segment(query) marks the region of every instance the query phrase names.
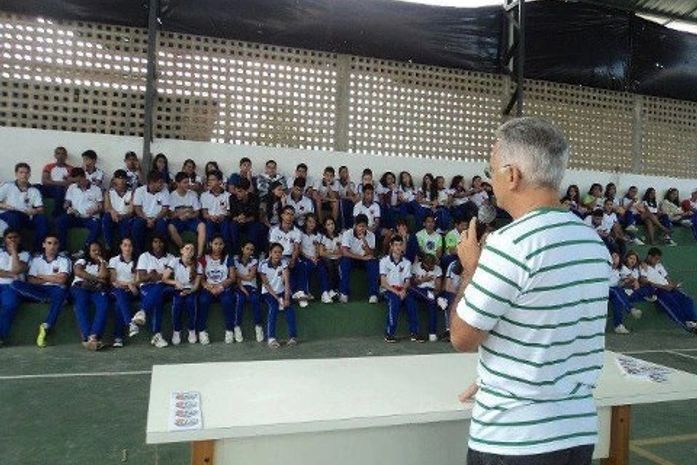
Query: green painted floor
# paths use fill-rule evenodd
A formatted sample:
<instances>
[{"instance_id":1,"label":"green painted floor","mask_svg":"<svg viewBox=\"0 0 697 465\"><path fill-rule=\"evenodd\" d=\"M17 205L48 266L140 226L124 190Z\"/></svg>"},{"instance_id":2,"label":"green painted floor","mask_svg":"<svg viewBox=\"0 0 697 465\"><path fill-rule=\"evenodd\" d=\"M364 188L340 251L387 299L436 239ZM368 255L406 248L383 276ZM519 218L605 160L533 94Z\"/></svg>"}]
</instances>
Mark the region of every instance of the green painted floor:
<instances>
[{"instance_id":1,"label":"green painted floor","mask_svg":"<svg viewBox=\"0 0 697 465\"><path fill-rule=\"evenodd\" d=\"M148 446L144 444L150 370L153 364L295 358L384 356L450 352L450 346L444 343L417 344L404 341L395 345L385 345L380 338L385 316L385 305L367 305L364 285L357 284L355 302L345 305L312 305L298 312L302 344L292 349L284 348L274 352L255 342L223 345L220 310L213 310L210 323L214 343L208 347L186 345L159 350L150 347L143 333L123 349L90 353L79 347L72 309L67 307L50 341L51 347L41 350L32 345L36 326L44 315L45 307L34 305L23 307L16 323L10 344L0 349L0 465L91 464L187 464L190 452L186 445ZM687 401L633 407L632 440L639 441L631 455L631 465L695 465L697 454L697 401ZM697 374L697 339L678 328L646 302L640 306L646 311L642 320L627 320L627 327L634 332L630 336L607 335L607 349L624 352L641 352L634 356ZM688 292L697 297L697 247L688 231L681 231L675 235L681 246L663 249L667 268L683 281ZM656 444L642 445L641 440L660 438ZM251 321L246 321L245 332L251 337ZM402 320L400 332L405 335L405 326ZM648 247L640 247L639 252L644 254ZM360 283L360 272L353 281Z\"/></svg>"}]
</instances>

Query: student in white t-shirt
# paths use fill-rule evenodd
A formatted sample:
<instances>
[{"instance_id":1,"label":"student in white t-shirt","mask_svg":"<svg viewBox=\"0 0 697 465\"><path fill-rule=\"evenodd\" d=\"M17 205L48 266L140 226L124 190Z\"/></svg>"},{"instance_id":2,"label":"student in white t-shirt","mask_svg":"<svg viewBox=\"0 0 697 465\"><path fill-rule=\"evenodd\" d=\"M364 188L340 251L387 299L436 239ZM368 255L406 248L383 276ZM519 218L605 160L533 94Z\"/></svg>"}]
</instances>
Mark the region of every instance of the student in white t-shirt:
<instances>
[{"instance_id":1,"label":"student in white t-shirt","mask_svg":"<svg viewBox=\"0 0 697 465\"><path fill-rule=\"evenodd\" d=\"M295 213L294 220L295 224L299 227L303 227L305 215L309 213L314 213L315 208L312 200L304 194L306 178L296 178L292 186L291 186L289 195L285 197L285 205L293 207Z\"/></svg>"},{"instance_id":2,"label":"student in white t-shirt","mask_svg":"<svg viewBox=\"0 0 697 465\"><path fill-rule=\"evenodd\" d=\"M655 189L651 187L646 190L642 200L643 210L641 217L645 226L649 244L655 244L655 233L656 229L660 229L663 234L665 243L670 246L674 246L677 244L672 240L671 233L672 226L668 217L660 212L658 206Z\"/></svg>"},{"instance_id":3,"label":"student in white t-shirt","mask_svg":"<svg viewBox=\"0 0 697 465\"><path fill-rule=\"evenodd\" d=\"M170 193L169 204L169 215L170 219L168 227L169 234L172 241L177 247L181 248L184 243L181 237L182 233L188 231L196 234L197 237L196 242L198 253L198 259L202 256L205 250L206 232L206 225L200 220L200 216L201 205L197 191L192 188L190 176L186 173L180 172L175 175L176 189Z\"/></svg>"},{"instance_id":4,"label":"student in white t-shirt","mask_svg":"<svg viewBox=\"0 0 697 465\"><path fill-rule=\"evenodd\" d=\"M93 185L103 190L104 190L104 181L105 175L104 171L100 169L96 166L97 158L97 153L93 150L89 149L82 153L83 168L88 181Z\"/></svg>"},{"instance_id":5,"label":"student in white t-shirt","mask_svg":"<svg viewBox=\"0 0 697 465\"><path fill-rule=\"evenodd\" d=\"M312 276L317 276L322 303L327 303L332 302L328 292L329 288L329 283L327 273L320 255L319 245L321 236L318 230L318 223L315 214L307 214L302 228L300 249L301 249L298 266L298 289L303 291L308 298L300 300L299 304L301 308L308 307L307 299L312 299L310 291L310 281Z\"/></svg>"},{"instance_id":6,"label":"student in white t-shirt","mask_svg":"<svg viewBox=\"0 0 697 465\"><path fill-rule=\"evenodd\" d=\"M16 179L14 183L6 183L0 186L0 220L4 221L8 227L17 231L27 228L33 229L33 251L37 252L41 250L43 240L49 232L48 219L44 213L43 202L40 191L30 184L31 169L27 163L21 162L16 164L14 170Z\"/></svg>"},{"instance_id":7,"label":"student in white t-shirt","mask_svg":"<svg viewBox=\"0 0 697 465\"><path fill-rule=\"evenodd\" d=\"M450 338L449 330L450 328L450 308L454 299L461 281L462 266L457 258L449 264L446 270L444 278L443 289L440 295L436 300L438 306L444 311L445 319L445 325L446 329L444 333L439 336L440 341L449 342Z\"/></svg>"},{"instance_id":8,"label":"student in white t-shirt","mask_svg":"<svg viewBox=\"0 0 697 465\"><path fill-rule=\"evenodd\" d=\"M319 254L324 266L327 277L328 290L327 295L322 296L322 303L331 303L335 297L339 296L339 265L342 254L342 234L337 229L336 223L333 218L328 217L324 219L323 228L323 232L320 236L319 241Z\"/></svg>"},{"instance_id":9,"label":"student in white t-shirt","mask_svg":"<svg viewBox=\"0 0 697 465\"><path fill-rule=\"evenodd\" d=\"M231 194L225 188L223 184L223 177L221 171L212 171L207 174L207 182L208 190L202 193L200 198L202 215L206 228L206 240L209 241L216 235L222 235L226 242L230 241L229 223L229 217Z\"/></svg>"},{"instance_id":10,"label":"student in white t-shirt","mask_svg":"<svg viewBox=\"0 0 697 465\"><path fill-rule=\"evenodd\" d=\"M102 230L107 250L113 250L114 246L114 229L118 232L119 241L124 238L131 236L134 214L133 196L134 192L128 188L128 179L125 170L120 169L115 171L112 177L111 187L104 197L104 213L102 217Z\"/></svg>"},{"instance_id":11,"label":"student in white t-shirt","mask_svg":"<svg viewBox=\"0 0 697 465\"><path fill-rule=\"evenodd\" d=\"M4 247L0 251L0 345L7 341L9 336L12 322L19 306L20 300L18 295L11 285L14 280L23 280L28 269L28 264L30 260L30 256L28 252L22 250L21 245L21 240L19 232L13 229L6 229L3 234L3 239Z\"/></svg>"},{"instance_id":12,"label":"student in white t-shirt","mask_svg":"<svg viewBox=\"0 0 697 465\"><path fill-rule=\"evenodd\" d=\"M74 263L74 279L70 290L74 304L74 311L77 319L83 345L88 350L95 351L103 348L102 337L106 324L109 307L108 293L109 275L107 264L103 257L103 248L99 242L91 242L86 248L86 254ZM94 305L94 317L90 309Z\"/></svg>"},{"instance_id":13,"label":"student in white t-shirt","mask_svg":"<svg viewBox=\"0 0 697 465\"><path fill-rule=\"evenodd\" d=\"M172 306L172 323L173 329L172 344L176 346L181 343L181 332L182 328L181 317L185 309L187 315L188 343L193 344L197 343L196 322L198 293L201 285L202 270L196 259L196 250L194 245L186 242L180 249L180 256L170 261L166 266L161 281L174 288Z\"/></svg>"},{"instance_id":14,"label":"student in white t-shirt","mask_svg":"<svg viewBox=\"0 0 697 465\"><path fill-rule=\"evenodd\" d=\"M404 244L401 236L396 235L391 238L389 254L380 260L379 265L381 286L385 291L384 295L388 305L386 328L384 338L385 342L390 343L398 342L395 336L398 318L403 306L407 308L410 337L413 342L424 342L423 338L419 335L417 306L413 296L409 291L412 274L412 265L410 261L403 257L404 249Z\"/></svg>"},{"instance_id":15,"label":"student in white t-shirt","mask_svg":"<svg viewBox=\"0 0 697 465\"><path fill-rule=\"evenodd\" d=\"M215 301L220 302L224 316L225 332L225 342L231 344L234 328L235 292L235 270L225 248L225 242L222 236L216 234L209 243L208 253L199 259L200 272L202 281L198 299L198 311L196 317L196 330L199 336L199 340L202 345L210 344L210 339L207 329L208 314L211 303Z\"/></svg>"},{"instance_id":16,"label":"student in white t-shirt","mask_svg":"<svg viewBox=\"0 0 697 465\"><path fill-rule=\"evenodd\" d=\"M164 237L168 235L167 226L167 216L169 209L169 192L166 187L161 173L157 171L151 171L148 176L148 180L147 185L139 187L134 191L133 202L135 214L132 229L132 236L136 250L139 253L145 249L146 234L149 232Z\"/></svg>"},{"instance_id":17,"label":"student in white t-shirt","mask_svg":"<svg viewBox=\"0 0 697 465\"><path fill-rule=\"evenodd\" d=\"M186 159L183 164L181 172L184 172L189 179L189 188L198 194L203 190L203 179L196 171L196 163L191 159Z\"/></svg>"},{"instance_id":18,"label":"student in white t-shirt","mask_svg":"<svg viewBox=\"0 0 697 465\"><path fill-rule=\"evenodd\" d=\"M364 215L368 221L367 226L368 230L374 233L377 237L381 237L380 231L381 210L379 204L374 201L374 189L371 183L363 186L361 196L361 200L354 205L353 214L355 224L358 215Z\"/></svg>"},{"instance_id":19,"label":"student in white t-shirt","mask_svg":"<svg viewBox=\"0 0 697 465\"><path fill-rule=\"evenodd\" d=\"M668 277L668 273L662 263L662 253L660 249L654 247L649 250L644 264L641 268L641 281L651 286L654 290L657 299L657 303L668 315L673 320L679 325L690 332L697 333L697 311L696 313L693 299L681 290L682 283L673 281Z\"/></svg>"},{"instance_id":20,"label":"student in white t-shirt","mask_svg":"<svg viewBox=\"0 0 697 465\"><path fill-rule=\"evenodd\" d=\"M269 247L269 257L260 263L259 272L262 283L262 298L268 309L267 330L268 344L270 348L276 349L280 347L276 334L276 324L279 312L284 313L288 327L288 346L297 346L297 332L295 312L290 300L290 280L287 263L283 256L283 247L277 243L271 243Z\"/></svg>"},{"instance_id":21,"label":"student in white t-shirt","mask_svg":"<svg viewBox=\"0 0 697 465\"><path fill-rule=\"evenodd\" d=\"M136 265L132 240L127 237L120 239L119 249L120 253L109 260L108 264L108 268L110 276L111 294L115 302L116 318L114 331L115 335L114 347L123 347L124 339L124 328L129 327L129 337L132 337L139 333L139 328L133 320L131 309L131 304L139 297L139 292L137 284Z\"/></svg>"},{"instance_id":22,"label":"student in white t-shirt","mask_svg":"<svg viewBox=\"0 0 697 465\"><path fill-rule=\"evenodd\" d=\"M325 218L331 216L336 222L339 217L340 195L341 187L335 177L335 171L333 167L329 166L324 169L323 178L316 182L313 191L313 199L316 205L316 211L318 216L318 220L321 224Z\"/></svg>"},{"instance_id":23,"label":"student in white t-shirt","mask_svg":"<svg viewBox=\"0 0 697 465\"><path fill-rule=\"evenodd\" d=\"M340 285L340 294L339 299L342 304L348 302L350 291L350 279L351 269L355 266L364 266L367 275L369 303L374 304L378 302L379 268L378 261L376 257L376 235L368 229L368 219L365 214L360 214L355 217L353 228L344 232L342 236L342 257L339 265Z\"/></svg>"},{"instance_id":24,"label":"student in white t-shirt","mask_svg":"<svg viewBox=\"0 0 697 465\"><path fill-rule=\"evenodd\" d=\"M60 245L58 237L54 234L49 233L43 241L43 254L34 256L30 261L26 281L16 280L11 284L15 290L23 299L36 302L50 303L48 315L39 328L36 342L38 347L42 348L46 347L48 332L54 326L61 311L67 294L66 286L71 272L71 263L69 259L63 256L59 255Z\"/></svg>"},{"instance_id":25,"label":"student in white t-shirt","mask_svg":"<svg viewBox=\"0 0 697 465\"><path fill-rule=\"evenodd\" d=\"M255 248L254 244L251 240L247 240L242 246L240 255L233 257L232 264L236 272L237 284L234 323L234 340L239 343L244 341L241 329L243 314L246 302L250 305L252 312L255 328L256 342L264 342L264 334L262 324L261 305L259 292L257 283L258 261L255 255ZM226 333L226 343L228 340Z\"/></svg>"},{"instance_id":26,"label":"student in white t-shirt","mask_svg":"<svg viewBox=\"0 0 697 465\"><path fill-rule=\"evenodd\" d=\"M609 296L609 300L612 307L612 312L614 332L618 334L629 334L629 330L623 324L625 316L630 314L636 318L640 318L642 314L641 310L633 307L633 289L631 288L633 279L631 275L623 277L622 273L624 266L618 253L612 252L612 267L610 281Z\"/></svg>"},{"instance_id":27,"label":"student in white t-shirt","mask_svg":"<svg viewBox=\"0 0 697 465\"><path fill-rule=\"evenodd\" d=\"M127 151L124 157L124 168L128 177L128 188L134 191L144 183L144 177L141 165L137 155L132 151Z\"/></svg>"},{"instance_id":28,"label":"student in white t-shirt","mask_svg":"<svg viewBox=\"0 0 697 465\"><path fill-rule=\"evenodd\" d=\"M56 147L54 151L54 156L55 162L45 165L42 171L41 184L41 190L44 197L54 199L53 217L57 217L63 212L62 208L67 188L72 182L70 178L70 172L73 167L66 163L68 157L68 153L65 147Z\"/></svg>"},{"instance_id":29,"label":"student in white t-shirt","mask_svg":"<svg viewBox=\"0 0 697 465\"><path fill-rule=\"evenodd\" d=\"M413 263L412 270L411 284L409 288L409 291L417 302L421 302L425 304L428 312L428 322L429 342L435 342L438 340L437 335L437 321L438 311L437 298L441 291L442 271L441 267L437 265L437 259L432 255L425 255L421 261Z\"/></svg>"},{"instance_id":30,"label":"student in white t-shirt","mask_svg":"<svg viewBox=\"0 0 697 465\"><path fill-rule=\"evenodd\" d=\"M143 326L146 322L146 317L150 322L150 328L153 335L150 343L158 348L167 347L168 343L161 334L162 318L165 298L169 298L173 293L173 288L163 283L163 275L166 265L175 258L166 251L166 242L164 237L156 234L152 238L150 244L150 250L143 253L139 256L136 269L137 273L137 280L141 297L141 310L137 311L132 320L137 326Z\"/></svg>"},{"instance_id":31,"label":"student in white t-shirt","mask_svg":"<svg viewBox=\"0 0 697 465\"><path fill-rule=\"evenodd\" d=\"M70 228L84 228L88 230L88 235L85 242L85 246L98 240L101 230L101 213L103 209L103 194L100 188L91 184L86 178L85 171L81 168L72 168L70 177L76 181L69 186L66 192L64 208L65 212L56 218L56 228L63 250L67 250L67 239Z\"/></svg>"},{"instance_id":32,"label":"student in white t-shirt","mask_svg":"<svg viewBox=\"0 0 697 465\"><path fill-rule=\"evenodd\" d=\"M295 214L293 207L287 205L282 208L280 216L281 220L280 224L272 228L269 232L269 244L274 243L280 243L283 249L282 253L286 261L290 276L290 285L293 292L292 297L296 300L307 300L308 297L303 290L299 288L300 272L298 265L297 267L300 254L301 232L298 228L294 226L293 221Z\"/></svg>"}]
</instances>

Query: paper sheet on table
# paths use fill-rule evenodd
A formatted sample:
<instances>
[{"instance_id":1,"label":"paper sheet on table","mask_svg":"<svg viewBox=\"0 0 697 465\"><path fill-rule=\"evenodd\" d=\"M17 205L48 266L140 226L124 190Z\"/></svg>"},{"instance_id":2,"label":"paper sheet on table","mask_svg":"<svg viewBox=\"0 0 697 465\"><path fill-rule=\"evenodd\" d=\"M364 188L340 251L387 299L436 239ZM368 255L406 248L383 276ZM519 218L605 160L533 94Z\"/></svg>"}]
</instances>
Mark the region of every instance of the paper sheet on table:
<instances>
[{"instance_id":1,"label":"paper sheet on table","mask_svg":"<svg viewBox=\"0 0 697 465\"><path fill-rule=\"evenodd\" d=\"M632 357L624 355L617 355L616 361L622 373L627 376L638 379L642 379L659 383L666 382L669 374L674 371L669 368L657 365Z\"/></svg>"},{"instance_id":2,"label":"paper sheet on table","mask_svg":"<svg viewBox=\"0 0 697 465\"><path fill-rule=\"evenodd\" d=\"M199 392L195 391L175 391L171 393L170 400L169 431L182 431L202 429L201 397Z\"/></svg>"}]
</instances>

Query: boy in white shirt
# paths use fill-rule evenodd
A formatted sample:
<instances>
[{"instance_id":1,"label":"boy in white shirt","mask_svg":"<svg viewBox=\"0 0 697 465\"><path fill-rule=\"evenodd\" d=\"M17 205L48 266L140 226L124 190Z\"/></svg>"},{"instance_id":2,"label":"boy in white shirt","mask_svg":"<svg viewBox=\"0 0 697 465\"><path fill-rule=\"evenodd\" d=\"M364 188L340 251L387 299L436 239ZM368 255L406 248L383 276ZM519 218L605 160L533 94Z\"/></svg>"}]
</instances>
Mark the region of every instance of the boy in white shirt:
<instances>
[{"instance_id":1,"label":"boy in white shirt","mask_svg":"<svg viewBox=\"0 0 697 465\"><path fill-rule=\"evenodd\" d=\"M128 178L128 188L134 191L143 184L143 173L141 165L139 160L135 152L130 151L125 154L124 159L125 170L127 174Z\"/></svg>"},{"instance_id":2,"label":"boy in white shirt","mask_svg":"<svg viewBox=\"0 0 697 465\"><path fill-rule=\"evenodd\" d=\"M206 241L206 227L199 217L201 205L198 195L190 186L191 180L190 176L184 172L179 172L175 177L176 189L170 193L169 206L169 214L170 218L168 229L170 237L175 245L180 249L184 244L181 237L182 232L189 231L197 234L197 258L201 258L204 254Z\"/></svg>"},{"instance_id":3,"label":"boy in white shirt","mask_svg":"<svg viewBox=\"0 0 697 465\"><path fill-rule=\"evenodd\" d=\"M262 261L259 267L259 272L262 283L262 300L266 303L268 310L267 328L268 346L273 349L279 348L280 344L276 337L276 323L279 312L283 311L288 327L288 346L297 346L297 331L295 311L291 304L290 295L290 279L286 261L283 257L283 246L277 243L271 243L269 249L269 258Z\"/></svg>"},{"instance_id":4,"label":"boy in white shirt","mask_svg":"<svg viewBox=\"0 0 697 465\"><path fill-rule=\"evenodd\" d=\"M119 241L126 237L130 238L133 224L134 214L133 196L134 192L128 188L128 177L124 169L119 169L114 172L112 179L112 186L105 195L105 202L104 213L102 217L102 230L107 250L113 250L114 246L114 229L118 230Z\"/></svg>"},{"instance_id":5,"label":"boy in white shirt","mask_svg":"<svg viewBox=\"0 0 697 465\"><path fill-rule=\"evenodd\" d=\"M93 150L87 150L82 153L83 167L88 181L93 185L103 190L105 189L103 184L105 175L103 171L95 166L98 158L97 153Z\"/></svg>"},{"instance_id":6,"label":"boy in white shirt","mask_svg":"<svg viewBox=\"0 0 697 465\"><path fill-rule=\"evenodd\" d=\"M662 264L662 253L660 249L653 247L648 252L644 265L640 271L640 283L647 284L654 288L658 304L669 316L672 319L682 327L690 332L697 333L697 315L692 298L681 291L681 283L672 282L668 277L668 272Z\"/></svg>"},{"instance_id":7,"label":"boy in white shirt","mask_svg":"<svg viewBox=\"0 0 697 465\"><path fill-rule=\"evenodd\" d=\"M372 184L364 184L361 195L361 201L355 204L353 210L354 224L358 215L365 215L368 221L367 226L369 231L373 232L376 236L380 237L380 224L381 210L379 204L374 201L374 188Z\"/></svg>"},{"instance_id":8,"label":"boy in white shirt","mask_svg":"<svg viewBox=\"0 0 697 465\"><path fill-rule=\"evenodd\" d=\"M410 261L403 257L404 245L401 236L395 235L390 239L390 253L381 259L379 265L381 287L385 290L385 297L388 304L387 321L384 339L387 344L397 342L395 336L399 314L403 305L407 308L410 336L412 342L424 342L423 338L418 335L418 314L416 302L409 291L412 274Z\"/></svg>"},{"instance_id":9,"label":"boy in white shirt","mask_svg":"<svg viewBox=\"0 0 697 465\"><path fill-rule=\"evenodd\" d=\"M342 236L342 257L339 264L340 284L340 295L339 299L342 304L348 302L350 291L350 274L353 266L363 264L366 271L368 282L368 287L369 303L374 304L378 302L378 291L379 267L375 252L376 242L376 237L368 228L368 219L365 214L360 214L355 217L355 223L353 228L344 232Z\"/></svg>"},{"instance_id":10,"label":"boy in white shirt","mask_svg":"<svg viewBox=\"0 0 697 465\"><path fill-rule=\"evenodd\" d=\"M302 236L301 232L293 223L293 219L295 215L295 211L293 207L287 205L281 209L281 223L270 230L268 239L269 243L277 243L281 245L282 249L282 254L287 263L290 277L290 289L294 291L293 298L297 300L307 300L307 296L304 291L300 288L301 272L298 266Z\"/></svg>"},{"instance_id":11,"label":"boy in white shirt","mask_svg":"<svg viewBox=\"0 0 697 465\"><path fill-rule=\"evenodd\" d=\"M334 221L338 221L339 215L339 205L340 199L339 192L341 188L338 182L335 178L335 171L333 167L329 166L324 169L322 180L316 182L314 190L314 199L316 206L316 210L318 214L318 221L322 224L327 216L327 212L329 212Z\"/></svg>"},{"instance_id":12,"label":"boy in white shirt","mask_svg":"<svg viewBox=\"0 0 697 465\"><path fill-rule=\"evenodd\" d=\"M101 231L101 221L100 216L103 209L103 193L97 186L93 186L86 177L85 171L81 168L73 168L70 174L75 182L69 186L66 192L64 207L65 212L56 219L56 229L62 249L66 251L69 228L86 228L89 232L85 242L85 247L98 239Z\"/></svg>"},{"instance_id":13,"label":"boy in white shirt","mask_svg":"<svg viewBox=\"0 0 697 465\"><path fill-rule=\"evenodd\" d=\"M349 171L347 166L341 166L338 171L339 176L337 182L338 183L341 209L341 223L336 224L342 229L350 229L353 225L353 210L355 201L356 189L355 183L351 180Z\"/></svg>"},{"instance_id":14,"label":"boy in white shirt","mask_svg":"<svg viewBox=\"0 0 697 465\"><path fill-rule=\"evenodd\" d=\"M54 204L53 217L57 217L61 214L67 188L72 181L70 179L70 172L73 167L65 162L69 156L65 147L56 147L54 151L55 162L45 165L42 172L41 183L41 187L42 193L45 197L54 199Z\"/></svg>"},{"instance_id":15,"label":"boy in white shirt","mask_svg":"<svg viewBox=\"0 0 697 465\"><path fill-rule=\"evenodd\" d=\"M218 234L222 235L227 244L230 240L230 236L228 216L230 208L230 192L226 191L222 183L222 173L219 171L212 171L207 174L207 182L208 190L202 193L200 198L202 214L206 229L206 240L210 241L214 236Z\"/></svg>"},{"instance_id":16,"label":"boy in white shirt","mask_svg":"<svg viewBox=\"0 0 697 465\"><path fill-rule=\"evenodd\" d=\"M157 171L151 171L148 176L148 181L147 185L139 187L134 191L133 201L135 216L133 221L132 232L136 251L140 254L144 249L145 241L147 231L163 237L167 236L167 216L169 208L169 192L166 187L161 173Z\"/></svg>"},{"instance_id":17,"label":"boy in white shirt","mask_svg":"<svg viewBox=\"0 0 697 465\"><path fill-rule=\"evenodd\" d=\"M293 207L295 214L294 221L297 226L302 227L304 223L305 215L309 213L314 213L314 205L311 199L304 194L306 183L306 179L300 177L295 179L290 191L290 195L286 196L285 201L286 205Z\"/></svg>"},{"instance_id":18,"label":"boy in white shirt","mask_svg":"<svg viewBox=\"0 0 697 465\"><path fill-rule=\"evenodd\" d=\"M429 342L435 342L438 340L437 335L437 314L438 312L437 299L441 289L442 271L441 267L436 264L438 260L432 255L426 255L421 261L413 264L412 271L411 285L409 291L417 302L422 302L426 304L428 315L428 320Z\"/></svg>"},{"instance_id":19,"label":"boy in white shirt","mask_svg":"<svg viewBox=\"0 0 697 465\"><path fill-rule=\"evenodd\" d=\"M163 348L169 345L163 337L161 332L162 316L165 298L173 295L173 288L163 283L163 275L166 267L175 257L165 251L166 243L164 237L156 234L152 238L150 251L142 253L138 259L136 269L139 288L141 295L141 309L133 316L130 332L138 332L132 325L144 325L147 317L150 321L153 337L150 343L158 348Z\"/></svg>"},{"instance_id":20,"label":"boy in white shirt","mask_svg":"<svg viewBox=\"0 0 697 465\"><path fill-rule=\"evenodd\" d=\"M54 326L62 309L67 293L66 287L71 271L71 261L67 258L59 255L60 245L58 237L54 234L48 234L43 242L44 254L33 257L30 262L26 281L17 280L13 281L12 286L17 293L26 300L37 302L50 303L49 312L44 322L40 325L36 341L37 347L46 348L48 331Z\"/></svg>"},{"instance_id":21,"label":"boy in white shirt","mask_svg":"<svg viewBox=\"0 0 697 465\"><path fill-rule=\"evenodd\" d=\"M44 213L42 197L40 191L29 183L31 172L28 163L20 162L15 165L15 175L16 181L12 183L6 183L0 186L0 218L12 229L19 231L25 228L31 228L34 232L33 250L36 252L40 251L44 239L48 233L48 219Z\"/></svg>"},{"instance_id":22,"label":"boy in white shirt","mask_svg":"<svg viewBox=\"0 0 697 465\"><path fill-rule=\"evenodd\" d=\"M4 248L0 250L0 346L8 339L11 325L20 303L19 297L17 293L11 285L14 280L23 280L30 260L30 256L28 252L21 250L21 241L19 232L12 229L6 229L3 235L4 244Z\"/></svg>"}]
</instances>

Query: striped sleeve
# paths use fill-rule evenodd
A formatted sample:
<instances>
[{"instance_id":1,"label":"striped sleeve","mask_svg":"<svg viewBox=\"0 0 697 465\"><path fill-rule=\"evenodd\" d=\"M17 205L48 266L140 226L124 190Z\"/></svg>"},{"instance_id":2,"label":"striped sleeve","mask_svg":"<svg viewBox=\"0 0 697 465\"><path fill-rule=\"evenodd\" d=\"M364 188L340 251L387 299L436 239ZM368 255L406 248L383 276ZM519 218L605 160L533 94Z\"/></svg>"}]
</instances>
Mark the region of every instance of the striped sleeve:
<instances>
[{"instance_id":1,"label":"striped sleeve","mask_svg":"<svg viewBox=\"0 0 697 465\"><path fill-rule=\"evenodd\" d=\"M458 316L470 325L484 331L490 331L497 323L511 308L512 304L520 294L523 282L527 275L528 269L526 265L508 251L498 246L495 237L491 237L482 251L480 259L476 270L465 290L462 300L458 303L457 310Z\"/></svg>"}]
</instances>

